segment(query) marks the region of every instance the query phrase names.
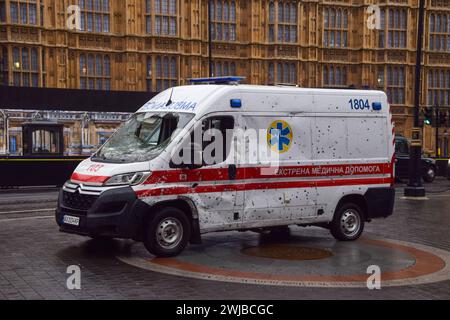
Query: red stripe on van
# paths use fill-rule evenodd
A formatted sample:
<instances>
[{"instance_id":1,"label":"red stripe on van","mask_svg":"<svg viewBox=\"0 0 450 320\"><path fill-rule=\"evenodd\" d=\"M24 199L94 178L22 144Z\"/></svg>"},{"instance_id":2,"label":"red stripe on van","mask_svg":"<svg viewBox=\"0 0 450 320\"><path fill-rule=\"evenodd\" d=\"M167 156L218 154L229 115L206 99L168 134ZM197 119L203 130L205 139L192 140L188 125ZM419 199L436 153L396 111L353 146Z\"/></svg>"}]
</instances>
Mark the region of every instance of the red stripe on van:
<instances>
[{"instance_id":1,"label":"red stripe on van","mask_svg":"<svg viewBox=\"0 0 450 320\"><path fill-rule=\"evenodd\" d=\"M70 178L71 180L75 180L81 182L99 183L103 183L108 179L111 177L107 176L98 176L81 174L77 173L73 173Z\"/></svg>"},{"instance_id":2,"label":"red stripe on van","mask_svg":"<svg viewBox=\"0 0 450 320\"><path fill-rule=\"evenodd\" d=\"M330 165L306 166L262 167L245 167L237 168L235 180L262 179L280 178L301 177L340 176L350 176L380 174L387 174L391 173L391 163L368 163L366 164ZM144 184L184 182L215 181L220 181L229 180L227 168L216 168L214 169L174 170L154 171ZM371 167L376 171L372 172L357 171L357 169L362 167Z\"/></svg>"},{"instance_id":3,"label":"red stripe on van","mask_svg":"<svg viewBox=\"0 0 450 320\"><path fill-rule=\"evenodd\" d=\"M190 187L170 187L135 191L138 197L158 196L167 195L176 195L198 193L227 192L235 191L254 190L284 189L293 188L306 188L321 187L340 186L363 185L383 184L390 183L391 178L365 178L363 179L344 179L336 180L332 179L312 181L286 181L282 182L260 183L235 184L219 185L213 185Z\"/></svg>"}]
</instances>

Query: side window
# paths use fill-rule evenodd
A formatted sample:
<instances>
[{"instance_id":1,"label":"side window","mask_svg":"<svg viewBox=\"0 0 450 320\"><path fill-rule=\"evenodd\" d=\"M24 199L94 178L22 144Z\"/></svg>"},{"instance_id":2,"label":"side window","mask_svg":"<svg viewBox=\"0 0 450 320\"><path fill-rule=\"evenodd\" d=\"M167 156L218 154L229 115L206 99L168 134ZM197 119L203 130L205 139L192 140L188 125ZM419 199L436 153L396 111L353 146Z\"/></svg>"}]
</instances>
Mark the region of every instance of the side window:
<instances>
[{"instance_id":1,"label":"side window","mask_svg":"<svg viewBox=\"0 0 450 320\"><path fill-rule=\"evenodd\" d=\"M204 166L214 165L225 161L230 153L231 147L231 143L234 126L234 118L231 116L213 116L202 120L200 125L196 126L182 143L172 156L170 166L174 168L188 168L192 169Z\"/></svg>"},{"instance_id":2,"label":"side window","mask_svg":"<svg viewBox=\"0 0 450 320\"><path fill-rule=\"evenodd\" d=\"M234 118L231 116L214 116L203 120L202 125L203 149L202 147L203 159L203 165L211 165L220 163L226 160L229 154L231 146L232 132L234 128Z\"/></svg>"}]
</instances>

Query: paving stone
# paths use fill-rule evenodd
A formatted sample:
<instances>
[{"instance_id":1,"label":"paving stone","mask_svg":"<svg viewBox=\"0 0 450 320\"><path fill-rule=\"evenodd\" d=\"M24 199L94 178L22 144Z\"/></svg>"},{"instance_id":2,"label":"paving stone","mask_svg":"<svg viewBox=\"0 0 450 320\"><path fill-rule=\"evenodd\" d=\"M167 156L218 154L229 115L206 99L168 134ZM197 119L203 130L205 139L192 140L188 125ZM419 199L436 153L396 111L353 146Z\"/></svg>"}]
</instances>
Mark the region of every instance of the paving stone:
<instances>
[{"instance_id":1,"label":"paving stone","mask_svg":"<svg viewBox=\"0 0 450 320\"><path fill-rule=\"evenodd\" d=\"M52 218L43 219L7 221L10 216L0 216L0 299L159 299L334 299L450 299L450 281L403 287L384 287L380 290L371 290L360 288L313 288L268 286L198 280L158 273L137 268L123 263L116 258L115 254L126 246L127 241L116 240L99 247L87 238L60 233ZM366 231L368 235L422 244L450 251L450 192L428 194L429 201L400 200L403 191L399 188L393 216L367 224ZM72 264L78 265L82 268L81 290L70 290L66 289L67 267ZM425 186L436 191L448 189L449 182L439 178L434 184ZM217 241L233 239L234 233L217 236ZM29 204L25 202L17 205L19 209L33 208L33 204ZM299 228L297 232L310 232Z\"/></svg>"}]
</instances>

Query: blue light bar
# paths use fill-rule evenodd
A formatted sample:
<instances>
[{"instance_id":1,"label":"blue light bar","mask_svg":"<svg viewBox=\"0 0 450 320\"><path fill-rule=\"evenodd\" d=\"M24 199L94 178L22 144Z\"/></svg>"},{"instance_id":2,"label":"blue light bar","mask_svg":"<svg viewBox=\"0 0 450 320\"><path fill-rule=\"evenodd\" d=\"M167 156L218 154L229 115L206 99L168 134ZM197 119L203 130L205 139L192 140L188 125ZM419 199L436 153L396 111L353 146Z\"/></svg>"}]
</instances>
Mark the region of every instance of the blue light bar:
<instances>
[{"instance_id":1,"label":"blue light bar","mask_svg":"<svg viewBox=\"0 0 450 320\"><path fill-rule=\"evenodd\" d=\"M214 77L200 78L196 78L188 79L189 82L193 84L199 84L201 83L206 84L204 83L211 84L221 84L238 83L246 79L244 78L246 77L234 76L227 76L223 77Z\"/></svg>"},{"instance_id":2,"label":"blue light bar","mask_svg":"<svg viewBox=\"0 0 450 320\"><path fill-rule=\"evenodd\" d=\"M382 106L381 102L373 102L372 105L372 109L376 111L378 111L382 109Z\"/></svg>"},{"instance_id":3,"label":"blue light bar","mask_svg":"<svg viewBox=\"0 0 450 320\"><path fill-rule=\"evenodd\" d=\"M231 99L230 102L230 106L233 108L241 108L242 106L242 104L241 99Z\"/></svg>"}]
</instances>

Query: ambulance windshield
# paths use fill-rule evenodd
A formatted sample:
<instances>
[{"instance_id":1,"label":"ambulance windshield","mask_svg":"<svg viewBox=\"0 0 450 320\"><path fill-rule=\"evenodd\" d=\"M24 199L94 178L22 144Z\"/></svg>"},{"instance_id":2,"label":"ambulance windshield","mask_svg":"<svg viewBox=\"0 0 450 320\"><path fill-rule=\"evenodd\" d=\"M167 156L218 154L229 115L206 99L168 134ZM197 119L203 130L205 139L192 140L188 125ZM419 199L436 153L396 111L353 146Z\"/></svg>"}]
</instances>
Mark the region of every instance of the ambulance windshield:
<instances>
[{"instance_id":1,"label":"ambulance windshield","mask_svg":"<svg viewBox=\"0 0 450 320\"><path fill-rule=\"evenodd\" d=\"M151 160L159 155L170 142L178 130L184 128L194 116L194 114L186 113L170 113L172 112L162 113L148 112L146 113L136 113L122 126L116 132L91 158L94 161L121 162L139 162Z\"/></svg>"}]
</instances>

